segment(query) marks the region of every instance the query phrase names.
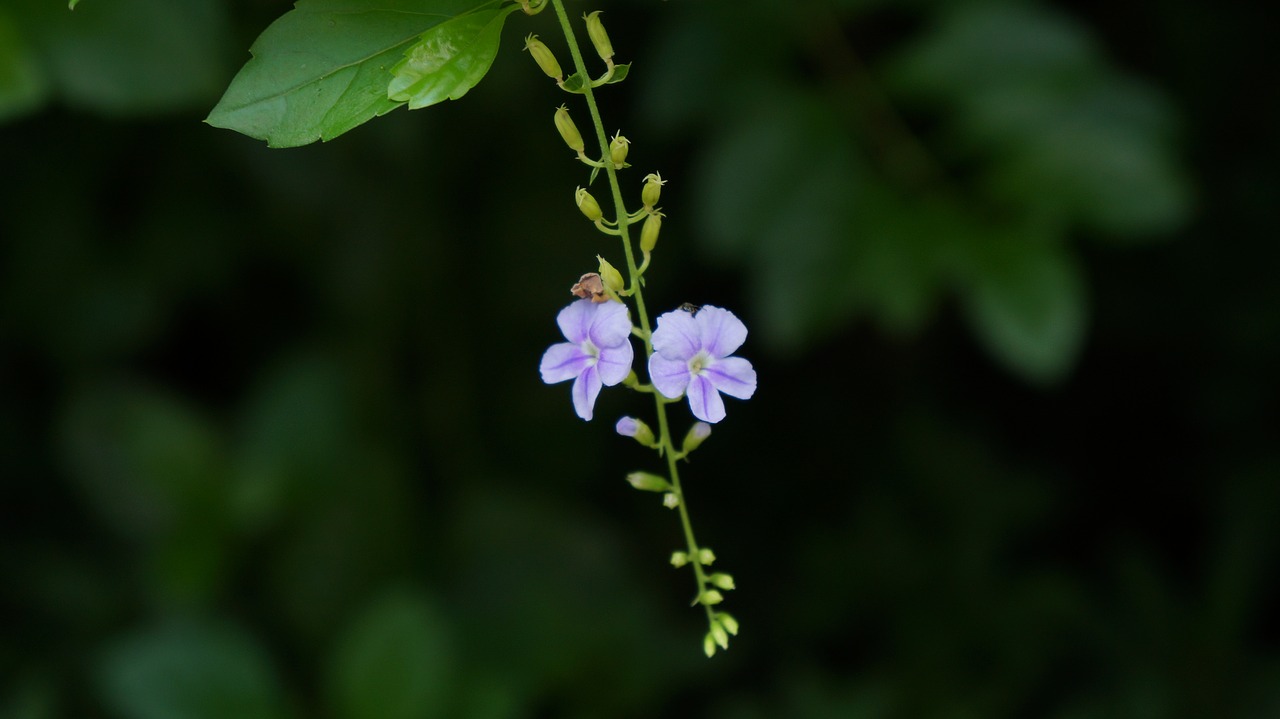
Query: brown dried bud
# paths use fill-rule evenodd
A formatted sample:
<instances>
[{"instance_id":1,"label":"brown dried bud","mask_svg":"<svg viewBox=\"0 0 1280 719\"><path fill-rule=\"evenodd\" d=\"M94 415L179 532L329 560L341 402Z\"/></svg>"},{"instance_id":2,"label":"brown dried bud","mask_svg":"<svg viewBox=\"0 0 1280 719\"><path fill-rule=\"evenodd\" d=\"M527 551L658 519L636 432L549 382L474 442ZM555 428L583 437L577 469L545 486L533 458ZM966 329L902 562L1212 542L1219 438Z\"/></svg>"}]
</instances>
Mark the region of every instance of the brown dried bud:
<instances>
[{"instance_id":1,"label":"brown dried bud","mask_svg":"<svg viewBox=\"0 0 1280 719\"><path fill-rule=\"evenodd\" d=\"M602 303L609 300L602 279L598 273L588 273L581 276L578 282L571 287L571 293L580 298L589 299L594 303Z\"/></svg>"}]
</instances>

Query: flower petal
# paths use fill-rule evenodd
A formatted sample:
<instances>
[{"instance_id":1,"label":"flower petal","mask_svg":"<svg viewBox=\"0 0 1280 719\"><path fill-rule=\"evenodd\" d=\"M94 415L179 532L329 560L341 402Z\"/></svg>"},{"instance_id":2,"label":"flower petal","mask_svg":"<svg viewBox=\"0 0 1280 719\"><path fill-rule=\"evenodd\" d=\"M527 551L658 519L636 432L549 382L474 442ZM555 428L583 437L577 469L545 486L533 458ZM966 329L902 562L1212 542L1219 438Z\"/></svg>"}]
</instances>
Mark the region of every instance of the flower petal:
<instances>
[{"instance_id":1,"label":"flower petal","mask_svg":"<svg viewBox=\"0 0 1280 719\"><path fill-rule=\"evenodd\" d=\"M595 309L587 335L598 348L615 347L627 341L630 336L632 327L627 307L619 302L610 301L598 304L591 303Z\"/></svg>"},{"instance_id":2,"label":"flower petal","mask_svg":"<svg viewBox=\"0 0 1280 719\"><path fill-rule=\"evenodd\" d=\"M584 420L591 420L593 415L593 406L601 390L602 385L599 373L594 366L588 368L575 380L572 390L573 403L578 416Z\"/></svg>"},{"instance_id":3,"label":"flower petal","mask_svg":"<svg viewBox=\"0 0 1280 719\"><path fill-rule=\"evenodd\" d=\"M746 326L730 311L709 305L702 307L694 318L697 324L702 348L706 349L713 357L721 358L730 356L742 345L748 334Z\"/></svg>"},{"instance_id":4,"label":"flower petal","mask_svg":"<svg viewBox=\"0 0 1280 719\"><path fill-rule=\"evenodd\" d=\"M633 346L629 341L625 341L620 345L613 347L604 347L599 350L598 362L596 366L604 385L609 386L617 385L625 379L631 370L634 354Z\"/></svg>"},{"instance_id":5,"label":"flower petal","mask_svg":"<svg viewBox=\"0 0 1280 719\"><path fill-rule=\"evenodd\" d=\"M542 358L540 369L542 380L548 384L561 382L578 377L586 369L591 365L592 358L577 345L565 342L553 345L547 349Z\"/></svg>"},{"instance_id":6,"label":"flower petal","mask_svg":"<svg viewBox=\"0 0 1280 719\"><path fill-rule=\"evenodd\" d=\"M669 360L677 360L686 361L693 357L701 347L698 326L693 316L688 312L681 309L660 315L657 320L657 326L652 336L652 344L654 351Z\"/></svg>"},{"instance_id":7,"label":"flower petal","mask_svg":"<svg viewBox=\"0 0 1280 719\"><path fill-rule=\"evenodd\" d=\"M702 376L694 376L688 387L688 398L691 411L695 417L709 423L717 423L726 416L723 400L709 379Z\"/></svg>"},{"instance_id":8,"label":"flower petal","mask_svg":"<svg viewBox=\"0 0 1280 719\"><path fill-rule=\"evenodd\" d=\"M716 389L738 399L748 399L754 394L756 387L756 373L748 360L736 357L728 357L716 361L704 369L703 373Z\"/></svg>"},{"instance_id":9,"label":"flower petal","mask_svg":"<svg viewBox=\"0 0 1280 719\"><path fill-rule=\"evenodd\" d=\"M649 359L648 369L651 382L657 391L669 399L674 399L683 395L691 377L686 360L670 360L655 352Z\"/></svg>"},{"instance_id":10,"label":"flower petal","mask_svg":"<svg viewBox=\"0 0 1280 719\"><path fill-rule=\"evenodd\" d=\"M583 299L574 302L562 309L557 316L557 323L564 337L574 344L579 344L588 338L588 332L595 315L595 305L589 300Z\"/></svg>"}]
</instances>

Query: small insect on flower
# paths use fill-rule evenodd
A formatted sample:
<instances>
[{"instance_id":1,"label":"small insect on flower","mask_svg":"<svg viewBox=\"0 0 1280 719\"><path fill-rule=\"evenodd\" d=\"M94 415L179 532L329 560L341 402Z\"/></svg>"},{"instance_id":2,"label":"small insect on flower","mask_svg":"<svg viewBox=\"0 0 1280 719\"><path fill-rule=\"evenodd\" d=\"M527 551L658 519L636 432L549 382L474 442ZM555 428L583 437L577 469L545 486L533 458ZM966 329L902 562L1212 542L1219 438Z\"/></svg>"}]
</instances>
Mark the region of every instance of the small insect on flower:
<instances>
[{"instance_id":1,"label":"small insect on flower","mask_svg":"<svg viewBox=\"0 0 1280 719\"><path fill-rule=\"evenodd\" d=\"M696 316L701 307L700 305L692 304L694 303L685 302L680 305L678 309L690 313L691 316Z\"/></svg>"}]
</instances>

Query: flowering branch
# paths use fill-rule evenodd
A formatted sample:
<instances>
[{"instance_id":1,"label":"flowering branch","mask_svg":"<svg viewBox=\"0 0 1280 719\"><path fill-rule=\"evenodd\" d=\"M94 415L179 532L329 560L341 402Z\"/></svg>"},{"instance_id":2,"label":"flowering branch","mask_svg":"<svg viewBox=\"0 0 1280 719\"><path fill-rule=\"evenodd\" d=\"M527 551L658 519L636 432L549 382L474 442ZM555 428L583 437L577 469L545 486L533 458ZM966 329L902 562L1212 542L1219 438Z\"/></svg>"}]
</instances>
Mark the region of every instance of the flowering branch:
<instances>
[{"instance_id":1,"label":"flowering branch","mask_svg":"<svg viewBox=\"0 0 1280 719\"><path fill-rule=\"evenodd\" d=\"M710 435L710 424L725 418L722 392L744 400L754 393L757 376L748 361L731 355L746 340L747 328L731 312L717 307L685 307L662 315L653 330L642 290L644 273L648 270L664 216L656 207L664 181L657 173L645 176L641 210L627 211L617 173L625 167L630 142L619 133L608 140L593 91L599 85L624 79L628 65L614 65L612 46L596 11L586 16L588 35L608 70L600 80L571 83L574 78L590 78L562 0L551 0L573 60L575 75L566 80L549 48L532 36L525 43L538 64L563 90L584 95L601 155L599 162L587 158L582 138L564 106L556 109L556 129L582 162L605 172L612 197L615 221L606 220L596 199L583 187L574 192L578 209L602 232L621 238L629 281L625 287L620 273L600 257L600 272L585 275L571 291L582 299L561 311L558 322L567 341L551 347L543 357L542 375L545 382L573 381L574 407L581 418L590 420L600 387L622 383L638 392L653 394L658 434L641 421L627 416L618 421L615 430L666 457L667 477L636 471L626 477L635 489L662 493L664 505L679 512L686 548L671 555L673 567L692 566L697 587L693 605L702 604L710 627L703 644L707 657L728 646L728 635L737 635L738 623L732 616L715 608L735 586L731 575L709 571L716 555L696 541L677 465ZM697 421L677 448L673 441L666 406L685 396ZM642 341L651 384L642 384L629 369L632 357L628 337L634 335ZM643 220L639 241L643 261L638 265L629 227ZM633 297L639 320L632 327L620 298Z\"/></svg>"}]
</instances>

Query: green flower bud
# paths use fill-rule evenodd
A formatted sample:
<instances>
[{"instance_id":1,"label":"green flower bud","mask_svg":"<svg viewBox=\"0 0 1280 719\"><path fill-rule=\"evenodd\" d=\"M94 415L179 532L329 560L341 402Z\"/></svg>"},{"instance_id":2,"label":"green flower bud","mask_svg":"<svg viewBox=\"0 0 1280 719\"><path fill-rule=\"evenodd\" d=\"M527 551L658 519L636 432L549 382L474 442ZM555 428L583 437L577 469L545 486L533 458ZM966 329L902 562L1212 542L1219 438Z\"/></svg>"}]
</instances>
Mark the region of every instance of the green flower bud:
<instances>
[{"instance_id":1,"label":"green flower bud","mask_svg":"<svg viewBox=\"0 0 1280 719\"><path fill-rule=\"evenodd\" d=\"M640 238L640 247L643 253L647 253L652 252L656 245L662 222L662 214L655 212L647 216L642 226Z\"/></svg>"},{"instance_id":2,"label":"green flower bud","mask_svg":"<svg viewBox=\"0 0 1280 719\"><path fill-rule=\"evenodd\" d=\"M589 36L600 58L606 61L613 57L614 53L610 40L599 17L602 11L596 11L584 16Z\"/></svg>"},{"instance_id":3,"label":"green flower bud","mask_svg":"<svg viewBox=\"0 0 1280 719\"><path fill-rule=\"evenodd\" d=\"M717 587L724 590L731 590L735 589L734 581L730 574L722 573L714 573L708 577L708 580Z\"/></svg>"},{"instance_id":4,"label":"green flower bud","mask_svg":"<svg viewBox=\"0 0 1280 719\"><path fill-rule=\"evenodd\" d=\"M626 480L635 488L642 491L665 492L671 489L671 485L665 478L649 473L636 471L627 475Z\"/></svg>"},{"instance_id":5,"label":"green flower bud","mask_svg":"<svg viewBox=\"0 0 1280 719\"><path fill-rule=\"evenodd\" d=\"M625 163L629 147L629 140L619 134L615 135L610 144L610 158L616 168L621 168Z\"/></svg>"},{"instance_id":6,"label":"green flower bud","mask_svg":"<svg viewBox=\"0 0 1280 719\"><path fill-rule=\"evenodd\" d=\"M738 634L739 626L737 620L727 613L720 612L715 616L719 622L731 635L735 636Z\"/></svg>"},{"instance_id":7,"label":"green flower bud","mask_svg":"<svg viewBox=\"0 0 1280 719\"><path fill-rule=\"evenodd\" d=\"M729 637L726 629L717 622L711 624L710 632L713 636L716 643L722 649L728 650L728 645Z\"/></svg>"},{"instance_id":8,"label":"green flower bud","mask_svg":"<svg viewBox=\"0 0 1280 719\"><path fill-rule=\"evenodd\" d=\"M563 78L563 73L559 64L551 50L532 33L526 39L525 50L529 51L532 57L547 76L558 81Z\"/></svg>"},{"instance_id":9,"label":"green flower bud","mask_svg":"<svg viewBox=\"0 0 1280 719\"><path fill-rule=\"evenodd\" d=\"M679 498L674 492L669 492L663 496L663 503L666 508L671 509L676 509L679 505Z\"/></svg>"},{"instance_id":10,"label":"green flower bud","mask_svg":"<svg viewBox=\"0 0 1280 719\"><path fill-rule=\"evenodd\" d=\"M670 562L674 568L680 568L686 565L689 561L689 557L687 553L682 551L675 551L670 558Z\"/></svg>"},{"instance_id":11,"label":"green flower bud","mask_svg":"<svg viewBox=\"0 0 1280 719\"><path fill-rule=\"evenodd\" d=\"M713 636L709 631L704 639L704 652L707 657L710 658L716 653L716 644Z\"/></svg>"},{"instance_id":12,"label":"green flower bud","mask_svg":"<svg viewBox=\"0 0 1280 719\"><path fill-rule=\"evenodd\" d=\"M659 174L655 173L651 173L644 178L644 186L642 190L642 201L645 207L651 209L657 205L660 195L662 186L666 181L661 178Z\"/></svg>"},{"instance_id":13,"label":"green flower bud","mask_svg":"<svg viewBox=\"0 0 1280 719\"><path fill-rule=\"evenodd\" d=\"M698 563L704 566L710 566L717 559L711 549L707 548L698 549L697 560Z\"/></svg>"},{"instance_id":14,"label":"green flower bud","mask_svg":"<svg viewBox=\"0 0 1280 719\"><path fill-rule=\"evenodd\" d=\"M596 256L599 262L599 268L598 272L601 277L605 287L615 293L621 292L625 287L624 281L620 272L604 259L600 256Z\"/></svg>"},{"instance_id":15,"label":"green flower bud","mask_svg":"<svg viewBox=\"0 0 1280 719\"><path fill-rule=\"evenodd\" d=\"M618 434L631 437L643 446L656 448L658 444L650 427L642 421L625 415L617 423L615 427Z\"/></svg>"},{"instance_id":16,"label":"green flower bud","mask_svg":"<svg viewBox=\"0 0 1280 719\"><path fill-rule=\"evenodd\" d=\"M603 216L601 208L593 196L584 188L578 187L575 193L575 201L582 214L592 221L600 220Z\"/></svg>"},{"instance_id":17,"label":"green flower bud","mask_svg":"<svg viewBox=\"0 0 1280 719\"><path fill-rule=\"evenodd\" d=\"M557 109L554 117L554 121L558 131L570 149L580 153L584 151L585 145L582 137L575 124L571 118L566 107L562 105Z\"/></svg>"},{"instance_id":18,"label":"green flower bud","mask_svg":"<svg viewBox=\"0 0 1280 719\"><path fill-rule=\"evenodd\" d=\"M682 451L687 454L700 446L711 433L711 426L704 422L696 422L687 432L682 445Z\"/></svg>"},{"instance_id":19,"label":"green flower bud","mask_svg":"<svg viewBox=\"0 0 1280 719\"><path fill-rule=\"evenodd\" d=\"M711 589L705 590L698 596L697 602L707 606L711 606L723 602L724 598L722 594L717 589Z\"/></svg>"}]
</instances>

